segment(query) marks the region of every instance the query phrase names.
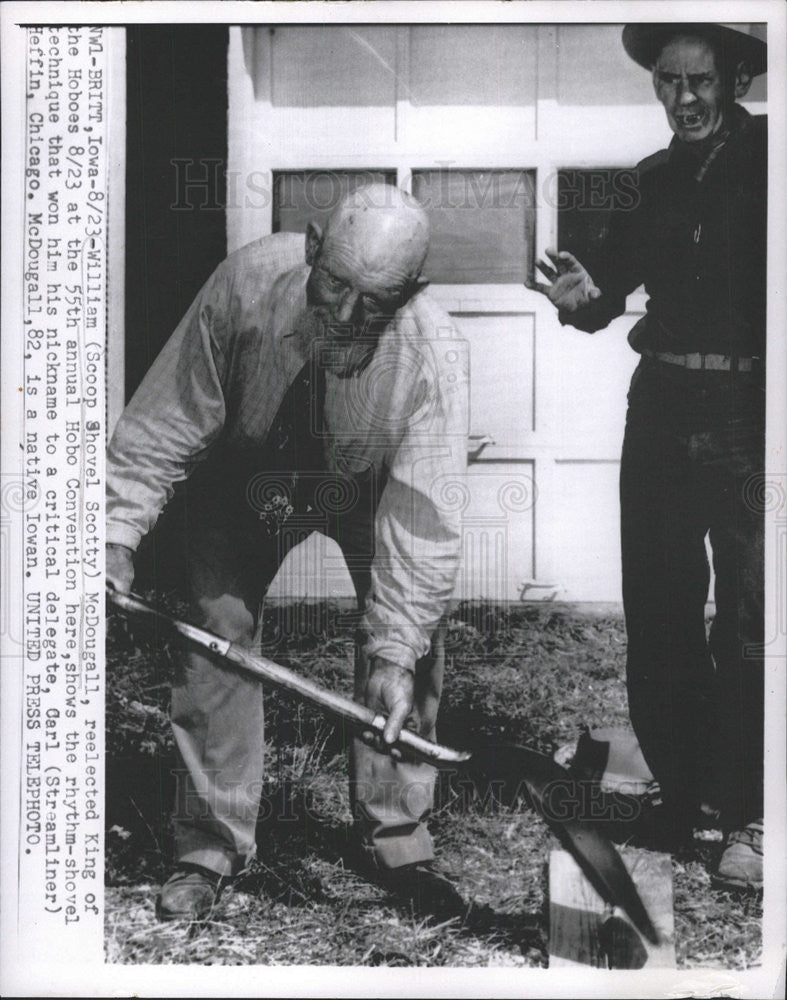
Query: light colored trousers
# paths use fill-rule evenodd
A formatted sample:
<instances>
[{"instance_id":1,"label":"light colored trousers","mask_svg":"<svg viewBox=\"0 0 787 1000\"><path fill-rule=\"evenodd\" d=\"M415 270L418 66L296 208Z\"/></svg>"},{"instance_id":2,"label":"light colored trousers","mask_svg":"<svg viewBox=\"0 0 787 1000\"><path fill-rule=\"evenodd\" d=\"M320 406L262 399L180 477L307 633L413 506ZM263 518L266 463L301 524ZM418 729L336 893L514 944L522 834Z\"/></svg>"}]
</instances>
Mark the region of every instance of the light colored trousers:
<instances>
[{"instance_id":1,"label":"light colored trousers","mask_svg":"<svg viewBox=\"0 0 787 1000\"><path fill-rule=\"evenodd\" d=\"M255 830L261 802L264 747L263 689L260 683L227 666L221 659L190 651L182 656L182 667L172 691L171 721L177 748L176 793L174 820L176 861L196 863L226 876L237 872L256 853ZM243 647L254 648L259 643L261 602L293 540L291 533L267 540L247 512L231 508L218 496L206 499L205 494L186 506L183 546L194 621ZM350 790L353 809L363 842L377 866L388 869L433 858L433 844L424 822L433 802L435 771L430 765L396 762L354 738L350 753ZM430 654L417 663L415 715L422 735L433 738L444 667L443 629L437 628ZM331 533L341 545L361 607L369 588L372 545L369 526L362 519ZM369 669L360 634L356 639L355 698L361 700Z\"/></svg>"}]
</instances>

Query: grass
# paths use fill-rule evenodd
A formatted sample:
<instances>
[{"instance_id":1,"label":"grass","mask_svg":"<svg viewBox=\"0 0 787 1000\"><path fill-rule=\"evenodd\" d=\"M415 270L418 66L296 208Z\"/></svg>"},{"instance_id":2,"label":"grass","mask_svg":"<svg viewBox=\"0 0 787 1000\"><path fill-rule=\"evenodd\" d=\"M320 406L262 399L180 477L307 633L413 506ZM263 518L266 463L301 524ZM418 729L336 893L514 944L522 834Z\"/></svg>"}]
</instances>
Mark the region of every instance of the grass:
<instances>
[{"instance_id":1,"label":"grass","mask_svg":"<svg viewBox=\"0 0 787 1000\"><path fill-rule=\"evenodd\" d=\"M440 919L402 902L362 876L353 864L346 759L340 734L311 707L271 692L266 701L266 730L269 740L264 791L269 804L257 830L258 856L221 899L209 921L188 927L156 923L153 908L155 893L166 873L171 850L168 697L175 653L161 636L147 636L116 616L108 634L107 781L106 960L113 963L292 964L375 966L546 966L548 930L547 861L553 838L540 819L522 803L508 809L468 799L442 774L431 823L441 867L454 877L461 898L483 908L484 920ZM620 614L590 615L565 606L532 604L506 609L483 605L462 605L451 619L447 640L448 663L439 723L440 741L459 747L487 738L553 747L575 740L582 726L627 725L624 673L625 635ZM715 892L707 874L719 842L696 840L693 850L673 859L676 949L679 967L749 968L759 962L761 943L761 898ZM268 655L331 688L351 693L354 618L334 606L296 608L289 627L281 629L282 609L266 611L264 639Z\"/></svg>"}]
</instances>

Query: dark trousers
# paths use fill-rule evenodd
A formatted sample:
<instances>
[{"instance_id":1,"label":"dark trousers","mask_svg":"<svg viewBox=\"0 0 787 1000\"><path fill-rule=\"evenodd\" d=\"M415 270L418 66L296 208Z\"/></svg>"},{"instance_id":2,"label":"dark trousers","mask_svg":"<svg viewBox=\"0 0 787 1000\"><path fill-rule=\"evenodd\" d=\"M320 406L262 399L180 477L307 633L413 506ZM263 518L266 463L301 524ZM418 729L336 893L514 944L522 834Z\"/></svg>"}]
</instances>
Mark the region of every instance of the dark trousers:
<instances>
[{"instance_id":1,"label":"dark trousers","mask_svg":"<svg viewBox=\"0 0 787 1000\"><path fill-rule=\"evenodd\" d=\"M693 371L644 358L631 379L620 483L624 607L628 637L627 679L630 716L646 759L677 822L689 823L702 800L718 805L725 826L733 829L763 815L763 617L764 601L763 514L756 501L756 485L764 467L764 390L757 374ZM705 544L708 537L713 555L716 611L708 638L704 618L710 575Z\"/></svg>"}]
</instances>

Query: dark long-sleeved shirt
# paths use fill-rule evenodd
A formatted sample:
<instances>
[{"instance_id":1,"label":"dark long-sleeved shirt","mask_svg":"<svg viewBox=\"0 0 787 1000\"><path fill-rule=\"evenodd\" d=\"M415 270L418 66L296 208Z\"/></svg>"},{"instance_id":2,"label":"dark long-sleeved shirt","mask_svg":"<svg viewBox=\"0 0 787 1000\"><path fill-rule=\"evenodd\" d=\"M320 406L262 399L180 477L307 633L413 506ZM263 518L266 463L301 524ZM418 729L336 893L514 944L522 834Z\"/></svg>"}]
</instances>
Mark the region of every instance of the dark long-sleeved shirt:
<instances>
[{"instance_id":1,"label":"dark long-sleeved shirt","mask_svg":"<svg viewBox=\"0 0 787 1000\"><path fill-rule=\"evenodd\" d=\"M734 106L728 136L721 147L696 149L674 138L670 146L639 163L638 202L631 210L614 213L608 235L596 256L582 261L603 295L572 315L560 314L560 321L593 333L624 312L627 295L644 283L648 298L646 319L637 326L633 345L639 352L645 348L660 351L764 357L766 306L767 135L764 120L753 119L741 106Z\"/></svg>"}]
</instances>

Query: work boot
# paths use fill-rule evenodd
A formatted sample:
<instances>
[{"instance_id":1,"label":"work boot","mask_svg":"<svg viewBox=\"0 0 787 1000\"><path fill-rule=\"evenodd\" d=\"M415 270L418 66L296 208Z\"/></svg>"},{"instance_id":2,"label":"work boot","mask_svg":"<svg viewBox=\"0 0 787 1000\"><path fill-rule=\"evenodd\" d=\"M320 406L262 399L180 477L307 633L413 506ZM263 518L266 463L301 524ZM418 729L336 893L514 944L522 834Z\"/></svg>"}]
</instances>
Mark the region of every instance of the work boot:
<instances>
[{"instance_id":1,"label":"work boot","mask_svg":"<svg viewBox=\"0 0 787 1000\"><path fill-rule=\"evenodd\" d=\"M747 824L744 828L730 833L715 873L712 877L712 883L716 888L731 889L763 889L763 823L761 819Z\"/></svg>"},{"instance_id":2,"label":"work boot","mask_svg":"<svg viewBox=\"0 0 787 1000\"><path fill-rule=\"evenodd\" d=\"M471 903L466 902L458 891L452 879L437 869L432 861L409 864L392 869L380 870L377 879L382 886L401 900L410 903L416 912L431 915L443 920L458 917L464 920L473 908Z\"/></svg>"},{"instance_id":3,"label":"work boot","mask_svg":"<svg viewBox=\"0 0 787 1000\"><path fill-rule=\"evenodd\" d=\"M188 920L201 920L208 916L219 897L222 887L222 878L218 873L198 865L183 863L178 866L162 888L156 902L156 914L159 921Z\"/></svg>"}]
</instances>

